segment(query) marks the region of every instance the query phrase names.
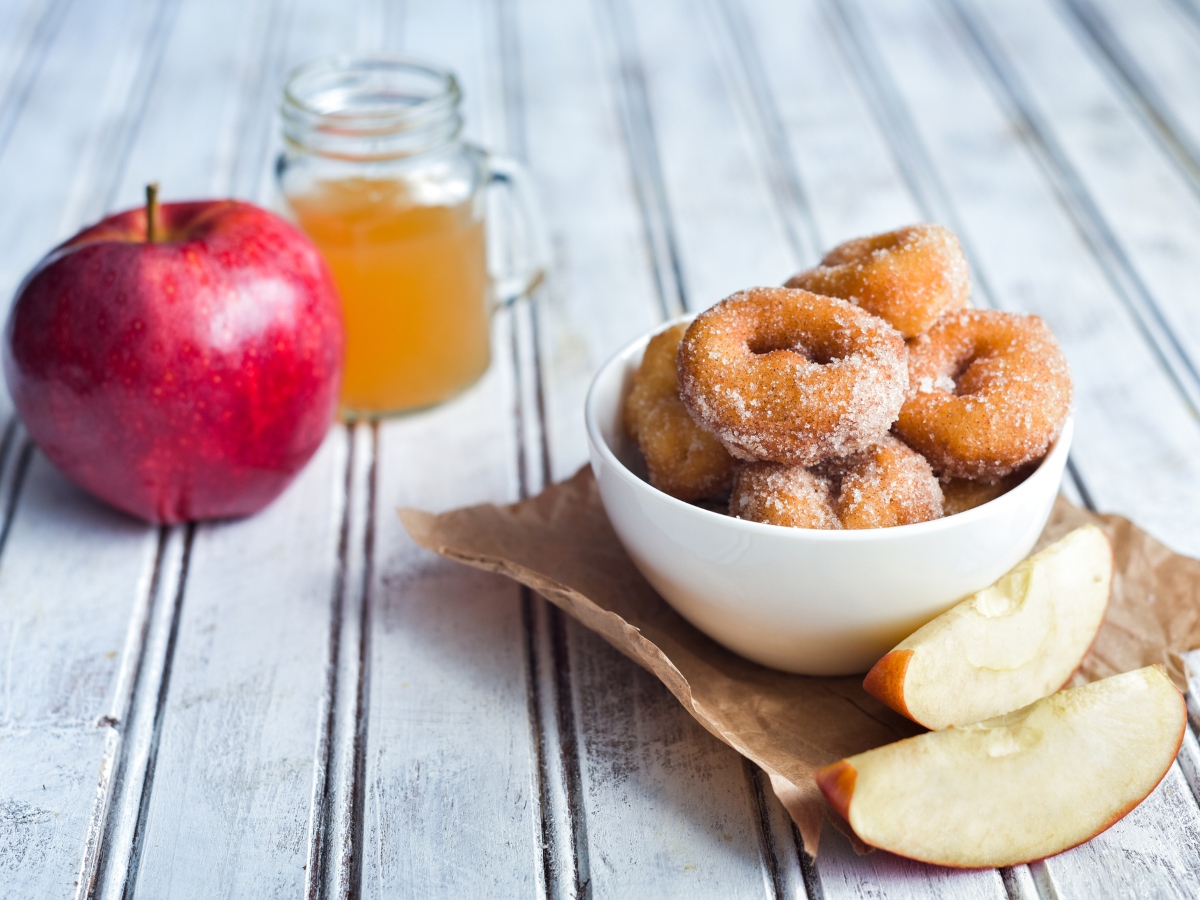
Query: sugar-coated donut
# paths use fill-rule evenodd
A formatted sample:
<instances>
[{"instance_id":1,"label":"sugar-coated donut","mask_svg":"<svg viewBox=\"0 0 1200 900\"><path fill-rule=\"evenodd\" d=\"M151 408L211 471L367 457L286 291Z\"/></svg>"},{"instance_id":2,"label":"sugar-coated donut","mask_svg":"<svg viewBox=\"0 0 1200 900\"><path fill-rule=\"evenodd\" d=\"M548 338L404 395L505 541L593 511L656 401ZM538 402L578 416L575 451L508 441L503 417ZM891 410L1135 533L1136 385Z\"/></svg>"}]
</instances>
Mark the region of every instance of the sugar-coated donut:
<instances>
[{"instance_id":1,"label":"sugar-coated donut","mask_svg":"<svg viewBox=\"0 0 1200 900\"><path fill-rule=\"evenodd\" d=\"M679 391L691 415L739 458L768 460L795 466L811 466L826 459L850 455L879 442L897 416L907 388L907 348L899 333L884 321L843 300L785 288L756 288L734 294L698 316L687 329L678 354Z\"/></svg>"},{"instance_id":2,"label":"sugar-coated donut","mask_svg":"<svg viewBox=\"0 0 1200 900\"><path fill-rule=\"evenodd\" d=\"M752 462L740 467L735 476L729 507L730 515L746 520L789 527L835 530L842 527L835 511L831 480L805 468L770 462Z\"/></svg>"},{"instance_id":3,"label":"sugar-coated donut","mask_svg":"<svg viewBox=\"0 0 1200 900\"><path fill-rule=\"evenodd\" d=\"M917 224L882 234L850 240L830 250L816 267L793 276L785 285L851 301L865 310L886 320L907 339L924 333L941 314L966 306L970 291L969 267L957 237L947 229L937 224Z\"/></svg>"},{"instance_id":4,"label":"sugar-coated donut","mask_svg":"<svg viewBox=\"0 0 1200 900\"><path fill-rule=\"evenodd\" d=\"M626 429L638 444L646 461L651 485L682 500L701 499L728 489L733 476L735 461L716 438L698 426L688 413L679 395L676 360L679 345L688 323L679 323L654 336L648 343L625 405Z\"/></svg>"},{"instance_id":5,"label":"sugar-coated donut","mask_svg":"<svg viewBox=\"0 0 1200 900\"><path fill-rule=\"evenodd\" d=\"M938 481L925 458L890 435L878 444L854 456L828 462L811 470L762 461L742 466L736 475L730 501L730 515L748 520L795 527L834 529L860 529L890 527L941 518L943 499Z\"/></svg>"},{"instance_id":6,"label":"sugar-coated donut","mask_svg":"<svg viewBox=\"0 0 1200 900\"><path fill-rule=\"evenodd\" d=\"M836 510L843 527L849 529L889 527L931 520L943 516L943 496L938 480L926 459L901 441L889 435L878 444L848 460L835 461L825 466L837 490Z\"/></svg>"},{"instance_id":7,"label":"sugar-coated donut","mask_svg":"<svg viewBox=\"0 0 1200 900\"><path fill-rule=\"evenodd\" d=\"M1060 433L1071 406L1072 386L1066 359L1049 328L1040 317L986 310L968 310L944 315L926 334L910 343L909 393L894 428L898 436L928 459L935 471L944 476L993 482L1042 457Z\"/></svg>"}]
</instances>

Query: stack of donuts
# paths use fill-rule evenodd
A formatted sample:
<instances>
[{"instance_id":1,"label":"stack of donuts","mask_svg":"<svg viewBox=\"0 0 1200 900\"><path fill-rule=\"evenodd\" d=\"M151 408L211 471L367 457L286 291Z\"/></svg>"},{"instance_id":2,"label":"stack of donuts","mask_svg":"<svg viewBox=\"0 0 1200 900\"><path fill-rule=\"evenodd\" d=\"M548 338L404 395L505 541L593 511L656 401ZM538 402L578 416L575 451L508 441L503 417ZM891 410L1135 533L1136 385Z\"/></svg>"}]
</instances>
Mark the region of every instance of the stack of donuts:
<instances>
[{"instance_id":1,"label":"stack of donuts","mask_svg":"<svg viewBox=\"0 0 1200 900\"><path fill-rule=\"evenodd\" d=\"M846 242L829 251L817 267L797 274L783 288L751 288L728 297L687 323L680 323L651 338L625 407L626 426L642 451L653 486L689 502L728 494L731 516L783 526L830 529L886 527L925 521L969 509L1004 493L1033 468L1056 440L1070 410L1072 390L1066 359L1046 324L1037 316L969 308L970 273L958 239L941 225L921 224Z\"/></svg>"}]
</instances>

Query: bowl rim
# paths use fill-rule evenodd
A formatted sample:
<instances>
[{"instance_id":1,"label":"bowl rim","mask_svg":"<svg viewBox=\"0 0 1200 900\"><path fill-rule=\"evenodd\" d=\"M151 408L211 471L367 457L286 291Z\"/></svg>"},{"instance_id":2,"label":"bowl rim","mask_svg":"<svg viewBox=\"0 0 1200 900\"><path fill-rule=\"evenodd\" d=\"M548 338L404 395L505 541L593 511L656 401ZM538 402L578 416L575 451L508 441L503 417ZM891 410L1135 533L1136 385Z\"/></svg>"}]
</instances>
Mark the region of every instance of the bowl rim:
<instances>
[{"instance_id":1,"label":"bowl rim","mask_svg":"<svg viewBox=\"0 0 1200 900\"><path fill-rule=\"evenodd\" d=\"M1074 419L1073 412L1069 413L1056 440L1037 467L1024 481L1000 496L964 512L923 522L881 528L834 530L784 527L741 519L713 511L676 498L656 488L626 467L605 440L599 424L597 405L598 386L614 368L626 362L629 356L656 334L675 324L693 319L697 313L689 313L663 322L626 343L601 365L590 382L584 405L585 426L589 442L600 457L625 482L687 515L698 516L699 520L751 534L772 535L782 540L829 542L864 542L904 539L969 525L997 511L996 504L1013 505L1034 489L1033 482L1041 482L1041 475L1068 454L1073 435ZM1054 493L1061 489L1061 476Z\"/></svg>"}]
</instances>

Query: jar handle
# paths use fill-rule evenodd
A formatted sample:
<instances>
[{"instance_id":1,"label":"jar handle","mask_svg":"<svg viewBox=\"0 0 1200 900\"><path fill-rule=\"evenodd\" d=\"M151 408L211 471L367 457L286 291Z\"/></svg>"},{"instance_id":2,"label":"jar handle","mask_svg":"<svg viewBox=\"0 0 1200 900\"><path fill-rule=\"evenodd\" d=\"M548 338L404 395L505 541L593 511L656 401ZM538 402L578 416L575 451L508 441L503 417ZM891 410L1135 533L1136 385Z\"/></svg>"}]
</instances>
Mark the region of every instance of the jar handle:
<instances>
[{"instance_id":1,"label":"jar handle","mask_svg":"<svg viewBox=\"0 0 1200 900\"><path fill-rule=\"evenodd\" d=\"M513 158L488 153L485 157L488 187L501 187L510 197L517 231L520 236L519 242L506 241L509 263L505 272L492 275L493 292L497 307L505 307L533 293L545 279L550 262L549 244L545 223L531 178L525 167ZM513 264L514 251L517 247L521 251L518 262ZM511 235L514 229L509 228L506 234Z\"/></svg>"}]
</instances>

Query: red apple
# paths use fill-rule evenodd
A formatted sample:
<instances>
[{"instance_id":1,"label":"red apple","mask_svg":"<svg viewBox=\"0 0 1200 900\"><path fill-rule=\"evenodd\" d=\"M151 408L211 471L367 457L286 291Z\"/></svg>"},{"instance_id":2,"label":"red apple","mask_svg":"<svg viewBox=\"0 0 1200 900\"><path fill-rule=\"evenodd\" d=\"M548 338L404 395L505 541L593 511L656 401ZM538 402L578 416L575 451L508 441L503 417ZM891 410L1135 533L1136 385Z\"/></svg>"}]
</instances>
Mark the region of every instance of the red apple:
<instances>
[{"instance_id":1,"label":"red apple","mask_svg":"<svg viewBox=\"0 0 1200 900\"><path fill-rule=\"evenodd\" d=\"M316 248L303 233L274 214L247 203L225 200L149 205L152 230L148 241L146 208L121 212L74 236L43 259L19 288L6 325L3 365L12 397L34 441L60 470L87 491L123 510L156 523L248 515L277 497L318 448L337 410L345 335L333 278Z\"/></svg>"}]
</instances>

